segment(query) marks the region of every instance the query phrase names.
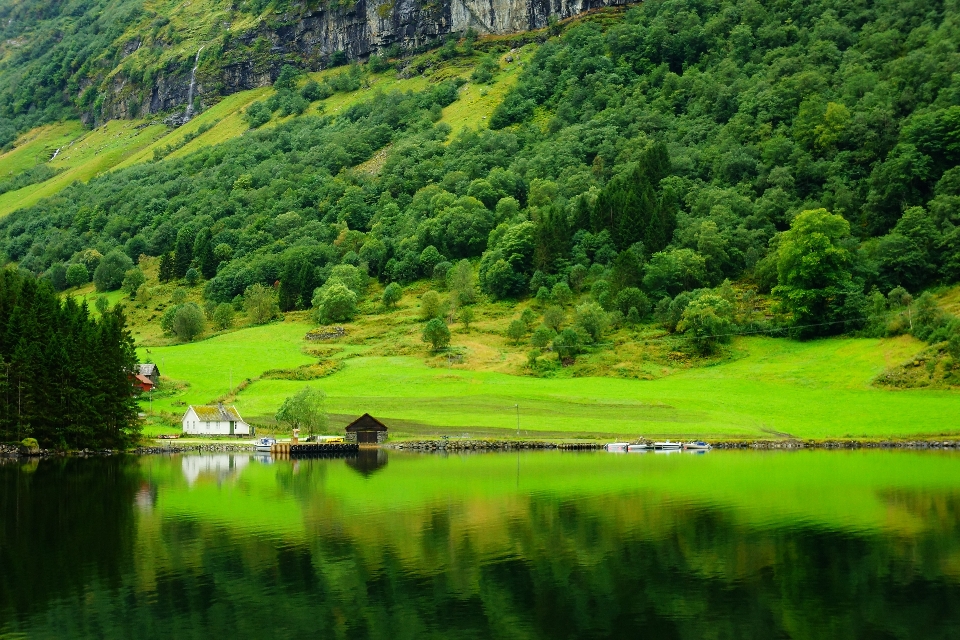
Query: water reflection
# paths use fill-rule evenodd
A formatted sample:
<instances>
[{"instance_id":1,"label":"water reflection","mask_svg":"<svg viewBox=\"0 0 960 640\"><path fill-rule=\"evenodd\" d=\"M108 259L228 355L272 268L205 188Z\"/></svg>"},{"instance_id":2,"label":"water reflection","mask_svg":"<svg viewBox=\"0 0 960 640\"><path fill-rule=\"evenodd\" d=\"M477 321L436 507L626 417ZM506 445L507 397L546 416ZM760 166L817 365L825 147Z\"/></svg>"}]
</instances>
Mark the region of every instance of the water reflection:
<instances>
[{"instance_id":1,"label":"water reflection","mask_svg":"<svg viewBox=\"0 0 960 640\"><path fill-rule=\"evenodd\" d=\"M960 457L953 455L873 452L776 454L712 452L707 456L628 456L540 453L441 456L393 453L369 450L357 458L266 462L259 457L236 455L165 457L104 461L41 462L38 467L0 467L0 634L22 632L32 637L334 637L381 638L463 637L586 638L960 638Z\"/></svg>"}]
</instances>

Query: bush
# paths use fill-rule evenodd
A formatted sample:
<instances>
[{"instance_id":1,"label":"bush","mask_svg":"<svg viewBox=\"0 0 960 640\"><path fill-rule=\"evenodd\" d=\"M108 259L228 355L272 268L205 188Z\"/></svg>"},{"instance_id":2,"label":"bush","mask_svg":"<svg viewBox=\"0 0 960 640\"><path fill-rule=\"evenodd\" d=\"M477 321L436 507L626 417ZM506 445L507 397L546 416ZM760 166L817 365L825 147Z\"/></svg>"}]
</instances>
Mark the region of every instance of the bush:
<instances>
[{"instance_id":1,"label":"bush","mask_svg":"<svg viewBox=\"0 0 960 640\"><path fill-rule=\"evenodd\" d=\"M398 283L390 283L384 290L382 297L382 303L384 307L389 308L395 307L402 297L403 289Z\"/></svg>"},{"instance_id":2,"label":"bush","mask_svg":"<svg viewBox=\"0 0 960 640\"><path fill-rule=\"evenodd\" d=\"M426 320L437 317L441 315L441 304L439 294L435 291L431 290L426 292L421 296L420 309L420 315L421 319Z\"/></svg>"},{"instance_id":3,"label":"bush","mask_svg":"<svg viewBox=\"0 0 960 640\"><path fill-rule=\"evenodd\" d=\"M565 329L554 338L552 346L561 362L567 360L574 358L581 350L581 342L580 337L576 330L570 328Z\"/></svg>"},{"instance_id":4,"label":"bush","mask_svg":"<svg viewBox=\"0 0 960 640\"><path fill-rule=\"evenodd\" d=\"M219 330L224 330L229 328L232 326L235 312L232 305L228 303L220 303L215 309L213 313L212 320L215 327Z\"/></svg>"},{"instance_id":5,"label":"bush","mask_svg":"<svg viewBox=\"0 0 960 640\"><path fill-rule=\"evenodd\" d=\"M677 330L688 336L695 349L702 355L708 355L714 352L718 344L731 341L733 308L729 301L715 294L707 293L690 302L683 311L681 320L677 325Z\"/></svg>"},{"instance_id":6,"label":"bush","mask_svg":"<svg viewBox=\"0 0 960 640\"><path fill-rule=\"evenodd\" d=\"M558 305L565 306L571 303L573 297L573 293L569 286L564 282L558 282L553 287L551 291L551 295Z\"/></svg>"},{"instance_id":7,"label":"bush","mask_svg":"<svg viewBox=\"0 0 960 640\"><path fill-rule=\"evenodd\" d=\"M138 289L145 283L146 279L141 269L138 268L134 268L126 272L122 284L122 289L132 297L136 297Z\"/></svg>"},{"instance_id":8,"label":"bush","mask_svg":"<svg viewBox=\"0 0 960 640\"><path fill-rule=\"evenodd\" d=\"M459 313L459 317L466 331L469 331L471 322L473 322L475 316L472 308L468 306L465 306L460 309Z\"/></svg>"},{"instance_id":9,"label":"bush","mask_svg":"<svg viewBox=\"0 0 960 640\"><path fill-rule=\"evenodd\" d=\"M646 316L650 310L650 302L646 295L637 288L633 287L629 287L620 291L616 296L614 300L615 308L625 315L629 315L630 308L634 308L638 313L640 317Z\"/></svg>"},{"instance_id":10,"label":"bush","mask_svg":"<svg viewBox=\"0 0 960 640\"><path fill-rule=\"evenodd\" d=\"M451 337L449 329L444 321L439 318L433 318L425 324L422 335L422 341L431 344L434 351L437 351L448 346Z\"/></svg>"},{"instance_id":11,"label":"bush","mask_svg":"<svg viewBox=\"0 0 960 640\"><path fill-rule=\"evenodd\" d=\"M509 325L506 332L507 337L511 339L514 344L519 344L526 333L526 325L521 319L514 319Z\"/></svg>"},{"instance_id":12,"label":"bush","mask_svg":"<svg viewBox=\"0 0 960 640\"><path fill-rule=\"evenodd\" d=\"M272 114L271 110L264 102L258 101L250 105L245 111L244 116L250 127L254 129L258 128L270 121Z\"/></svg>"},{"instance_id":13,"label":"bush","mask_svg":"<svg viewBox=\"0 0 960 640\"><path fill-rule=\"evenodd\" d=\"M172 321L172 332L179 340L188 342L193 340L204 332L206 323L204 315L197 303L190 302L182 305L177 309Z\"/></svg>"},{"instance_id":14,"label":"bush","mask_svg":"<svg viewBox=\"0 0 960 640\"><path fill-rule=\"evenodd\" d=\"M269 322L280 314L278 301L276 292L271 288L258 283L247 288L244 293L243 302L243 306L253 324L263 324Z\"/></svg>"},{"instance_id":15,"label":"bush","mask_svg":"<svg viewBox=\"0 0 960 640\"><path fill-rule=\"evenodd\" d=\"M290 65L283 65L279 74L273 85L277 90L291 90L295 88L298 79L301 74L300 70Z\"/></svg>"},{"instance_id":16,"label":"bush","mask_svg":"<svg viewBox=\"0 0 960 640\"><path fill-rule=\"evenodd\" d=\"M90 275L85 265L80 263L74 263L76 264L71 264L67 267L66 278L67 284L71 287L78 287L90 282Z\"/></svg>"},{"instance_id":17,"label":"bush","mask_svg":"<svg viewBox=\"0 0 960 640\"><path fill-rule=\"evenodd\" d=\"M341 282L336 281L316 290L312 302L315 312L315 319L322 324L333 322L345 322L353 319L356 312L357 295Z\"/></svg>"},{"instance_id":18,"label":"bush","mask_svg":"<svg viewBox=\"0 0 960 640\"><path fill-rule=\"evenodd\" d=\"M546 326L539 326L533 333L531 337L531 344L539 349L545 348L557 336L557 332Z\"/></svg>"},{"instance_id":19,"label":"bush","mask_svg":"<svg viewBox=\"0 0 960 640\"><path fill-rule=\"evenodd\" d=\"M321 84L312 80L307 82L301 90L300 95L307 101L312 102L328 98L333 93L329 86L325 83Z\"/></svg>"},{"instance_id":20,"label":"bush","mask_svg":"<svg viewBox=\"0 0 960 640\"><path fill-rule=\"evenodd\" d=\"M198 270L194 268L187 269L185 276L185 281L188 286L195 286L199 282L200 278L200 274Z\"/></svg>"},{"instance_id":21,"label":"bush","mask_svg":"<svg viewBox=\"0 0 960 640\"><path fill-rule=\"evenodd\" d=\"M596 303L588 303L577 307L575 317L575 322L576 326L583 330L594 342L599 341L608 324L607 313Z\"/></svg>"},{"instance_id":22,"label":"bush","mask_svg":"<svg viewBox=\"0 0 960 640\"><path fill-rule=\"evenodd\" d=\"M543 324L555 331L559 332L562 325L565 319L565 314L562 308L558 306L551 306L544 312L543 319Z\"/></svg>"},{"instance_id":23,"label":"bush","mask_svg":"<svg viewBox=\"0 0 960 640\"><path fill-rule=\"evenodd\" d=\"M187 290L181 287L177 287L173 292L171 297L173 304L178 305L182 304L186 301L187 295Z\"/></svg>"},{"instance_id":24,"label":"bush","mask_svg":"<svg viewBox=\"0 0 960 640\"><path fill-rule=\"evenodd\" d=\"M95 271L93 280L98 291L112 291L120 288L123 282L126 272L130 270L134 266L132 261L125 253L118 249L115 249L107 254L100 262Z\"/></svg>"}]
</instances>

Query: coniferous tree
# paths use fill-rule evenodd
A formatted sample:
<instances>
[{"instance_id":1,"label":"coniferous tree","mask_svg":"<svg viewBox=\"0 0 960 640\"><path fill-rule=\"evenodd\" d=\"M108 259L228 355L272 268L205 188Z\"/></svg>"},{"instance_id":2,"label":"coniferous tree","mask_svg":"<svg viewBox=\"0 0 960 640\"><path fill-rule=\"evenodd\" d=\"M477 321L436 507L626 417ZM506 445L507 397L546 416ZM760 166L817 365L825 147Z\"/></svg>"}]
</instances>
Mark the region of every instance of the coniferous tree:
<instances>
[{"instance_id":1,"label":"coniferous tree","mask_svg":"<svg viewBox=\"0 0 960 640\"><path fill-rule=\"evenodd\" d=\"M212 238L212 234L209 228L204 228L199 232L194 243L192 253L198 267L204 278L208 279L212 278L216 275L217 261L214 255Z\"/></svg>"},{"instance_id":2,"label":"coniferous tree","mask_svg":"<svg viewBox=\"0 0 960 640\"><path fill-rule=\"evenodd\" d=\"M183 229L178 235L175 247L173 271L175 278L183 278L190 267L193 257L193 239L191 234L188 229Z\"/></svg>"},{"instance_id":3,"label":"coniferous tree","mask_svg":"<svg viewBox=\"0 0 960 640\"><path fill-rule=\"evenodd\" d=\"M172 253L167 252L162 255L160 261L158 278L160 282L165 283L174 279L174 262Z\"/></svg>"}]
</instances>

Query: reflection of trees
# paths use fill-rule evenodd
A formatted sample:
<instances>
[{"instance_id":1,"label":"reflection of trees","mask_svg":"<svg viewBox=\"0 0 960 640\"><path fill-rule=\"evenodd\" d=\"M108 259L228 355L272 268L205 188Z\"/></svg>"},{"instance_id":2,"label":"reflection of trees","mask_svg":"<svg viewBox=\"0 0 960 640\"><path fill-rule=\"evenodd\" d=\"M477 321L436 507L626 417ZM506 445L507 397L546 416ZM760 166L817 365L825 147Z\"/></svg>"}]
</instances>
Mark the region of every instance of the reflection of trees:
<instances>
[{"instance_id":1,"label":"reflection of trees","mask_svg":"<svg viewBox=\"0 0 960 640\"><path fill-rule=\"evenodd\" d=\"M652 491L588 498L540 494L487 497L452 493L448 500L397 511L343 514L343 504L323 490L326 464L277 467L276 482L303 504L308 535L289 540L189 517L143 516L135 574L115 572L113 584L101 579L87 585L87 597L64 600L55 618L71 621L62 635L83 635L82 629L102 629L105 637L119 637L136 628L138 637L245 637L271 630L273 635L346 638L589 638L593 637L714 638L769 638L948 637L960 626L960 578L949 563L960 556L960 494L902 492L885 496L892 509L909 512L926 525L906 534L842 532L801 524L770 527L745 524L723 509L675 503Z\"/></svg>"},{"instance_id":2,"label":"reflection of trees","mask_svg":"<svg viewBox=\"0 0 960 640\"><path fill-rule=\"evenodd\" d=\"M0 634L15 612L20 616L45 610L53 600L81 593L92 584L116 585L130 572L132 543L135 535L133 514L139 479L135 462L131 458L114 457L101 459L82 460L72 459L44 460L35 464L0 464Z\"/></svg>"}]
</instances>

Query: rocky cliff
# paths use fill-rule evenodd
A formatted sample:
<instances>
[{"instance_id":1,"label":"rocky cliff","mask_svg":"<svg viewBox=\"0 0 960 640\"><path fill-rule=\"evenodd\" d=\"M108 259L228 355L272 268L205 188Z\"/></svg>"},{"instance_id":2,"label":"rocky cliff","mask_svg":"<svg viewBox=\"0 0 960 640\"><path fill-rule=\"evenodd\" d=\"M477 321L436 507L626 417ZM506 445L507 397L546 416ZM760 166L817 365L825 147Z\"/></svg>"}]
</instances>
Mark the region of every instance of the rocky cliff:
<instances>
[{"instance_id":1,"label":"rocky cliff","mask_svg":"<svg viewBox=\"0 0 960 640\"><path fill-rule=\"evenodd\" d=\"M373 54L399 50L414 50L438 41L449 34L462 34L471 29L482 35L517 33L546 27L551 18L565 19L592 9L629 4L632 0L359 0L354 3L326 0L317 8L303 8L296 14L285 15L273 22L262 21L253 29L232 36L219 47L211 46L202 58L197 74L196 95L200 101L272 83L282 65L292 63L311 70L317 70L349 60L362 60ZM190 82L191 63L166 68L155 77L151 87L132 87L122 75L114 76L112 89L103 106L102 118L120 118L185 108Z\"/></svg>"}]
</instances>

